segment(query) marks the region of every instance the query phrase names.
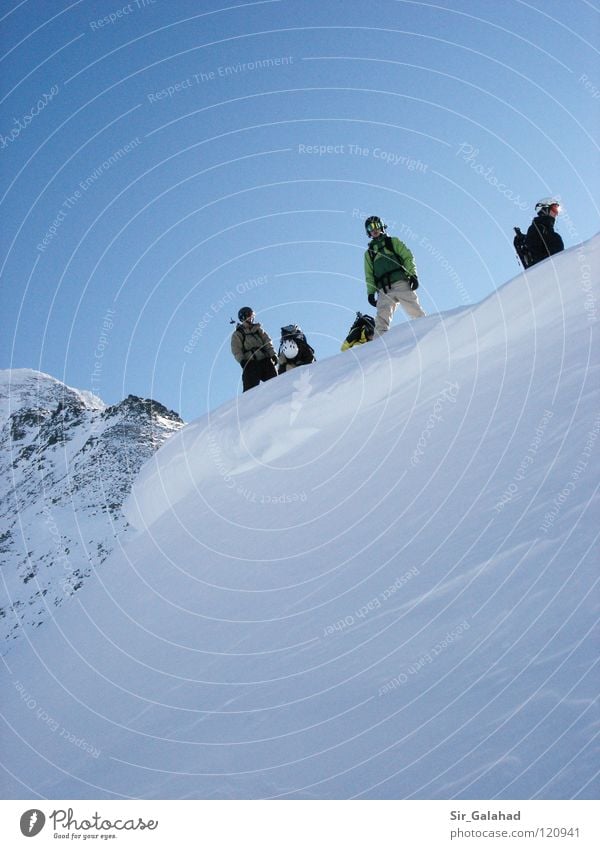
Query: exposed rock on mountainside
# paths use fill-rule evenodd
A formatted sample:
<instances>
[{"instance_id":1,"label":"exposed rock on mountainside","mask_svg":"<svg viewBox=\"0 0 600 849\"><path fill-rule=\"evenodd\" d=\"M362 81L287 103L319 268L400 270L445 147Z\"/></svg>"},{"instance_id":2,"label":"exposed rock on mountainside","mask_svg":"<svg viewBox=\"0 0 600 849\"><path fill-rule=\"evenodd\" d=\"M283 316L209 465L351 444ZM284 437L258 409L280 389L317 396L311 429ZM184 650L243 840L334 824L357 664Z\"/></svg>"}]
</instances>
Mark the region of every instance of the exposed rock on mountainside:
<instances>
[{"instance_id":1,"label":"exposed rock on mountainside","mask_svg":"<svg viewBox=\"0 0 600 849\"><path fill-rule=\"evenodd\" d=\"M178 415L157 402L130 395L121 403L108 407L90 392L75 390L46 374L26 369L0 371L0 474L3 496L0 502L0 558L3 582L0 615L4 645L21 634L21 624L38 627L62 601L80 588L87 577L107 558L127 524L120 508L141 466L183 422Z\"/></svg>"}]
</instances>

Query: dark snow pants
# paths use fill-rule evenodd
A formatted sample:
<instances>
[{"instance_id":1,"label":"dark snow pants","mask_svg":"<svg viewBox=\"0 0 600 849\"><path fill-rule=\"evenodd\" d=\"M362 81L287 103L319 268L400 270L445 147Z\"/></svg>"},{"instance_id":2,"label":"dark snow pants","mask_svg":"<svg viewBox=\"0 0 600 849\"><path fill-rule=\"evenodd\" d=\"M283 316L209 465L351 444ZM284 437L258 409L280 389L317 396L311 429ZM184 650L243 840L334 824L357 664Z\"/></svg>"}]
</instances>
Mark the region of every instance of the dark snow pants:
<instances>
[{"instance_id":1,"label":"dark snow pants","mask_svg":"<svg viewBox=\"0 0 600 849\"><path fill-rule=\"evenodd\" d=\"M243 368L242 378L243 388L243 392L255 387L262 381L266 381L277 376L277 371L275 366L270 359L257 360L253 359L249 360Z\"/></svg>"}]
</instances>

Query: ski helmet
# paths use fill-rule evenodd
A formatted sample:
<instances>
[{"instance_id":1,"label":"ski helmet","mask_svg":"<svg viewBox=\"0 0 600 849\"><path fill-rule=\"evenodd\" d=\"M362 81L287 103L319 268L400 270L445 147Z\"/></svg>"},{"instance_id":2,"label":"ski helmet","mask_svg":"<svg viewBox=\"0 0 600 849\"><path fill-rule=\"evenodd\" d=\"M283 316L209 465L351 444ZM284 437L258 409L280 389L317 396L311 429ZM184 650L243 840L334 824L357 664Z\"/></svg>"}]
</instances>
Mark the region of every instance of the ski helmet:
<instances>
[{"instance_id":1,"label":"ski helmet","mask_svg":"<svg viewBox=\"0 0 600 849\"><path fill-rule=\"evenodd\" d=\"M254 312L252 308L248 307L242 307L238 312L238 318L240 322L244 322L253 316Z\"/></svg>"},{"instance_id":2,"label":"ski helmet","mask_svg":"<svg viewBox=\"0 0 600 849\"><path fill-rule=\"evenodd\" d=\"M365 228L367 235L371 238L373 231L378 230L384 233L387 227L378 216L369 216L365 221Z\"/></svg>"},{"instance_id":3,"label":"ski helmet","mask_svg":"<svg viewBox=\"0 0 600 849\"><path fill-rule=\"evenodd\" d=\"M547 197L540 200L535 206L535 212L550 212L554 206L555 208L555 213L557 216L560 206L560 202L557 198L553 197Z\"/></svg>"},{"instance_id":4,"label":"ski helmet","mask_svg":"<svg viewBox=\"0 0 600 849\"><path fill-rule=\"evenodd\" d=\"M298 355L299 351L297 343L292 339L287 339L282 342L281 348L281 352L288 360L294 359Z\"/></svg>"}]
</instances>

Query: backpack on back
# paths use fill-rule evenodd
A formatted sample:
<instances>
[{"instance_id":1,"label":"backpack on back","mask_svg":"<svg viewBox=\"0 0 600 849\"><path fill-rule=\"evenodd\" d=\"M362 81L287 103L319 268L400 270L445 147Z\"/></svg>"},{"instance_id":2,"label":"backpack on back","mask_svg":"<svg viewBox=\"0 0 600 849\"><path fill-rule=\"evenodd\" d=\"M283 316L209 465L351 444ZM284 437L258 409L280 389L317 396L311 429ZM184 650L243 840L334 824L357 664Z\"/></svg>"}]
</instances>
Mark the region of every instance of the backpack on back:
<instances>
[{"instance_id":1,"label":"backpack on back","mask_svg":"<svg viewBox=\"0 0 600 849\"><path fill-rule=\"evenodd\" d=\"M411 282L411 289L416 290L419 285L417 277L414 275L410 277L404 265L403 259L395 250L392 238L386 234L384 236L384 248L393 255L393 269L377 276L376 284L378 288L382 288L385 293L390 287L390 279L392 274L397 271L402 271ZM377 254L370 242L367 251L374 271L375 258ZM381 287L379 284L381 280Z\"/></svg>"},{"instance_id":2,"label":"backpack on back","mask_svg":"<svg viewBox=\"0 0 600 849\"><path fill-rule=\"evenodd\" d=\"M281 328L281 336L279 350L280 364L282 360L290 366L308 364L316 361L314 349L308 343L305 335L299 326L294 324L290 324Z\"/></svg>"},{"instance_id":3,"label":"backpack on back","mask_svg":"<svg viewBox=\"0 0 600 849\"><path fill-rule=\"evenodd\" d=\"M522 233L519 227L514 227L515 235L513 242L514 247L524 269L528 268L535 263L535 259L527 243L526 235Z\"/></svg>"},{"instance_id":4,"label":"backpack on back","mask_svg":"<svg viewBox=\"0 0 600 849\"><path fill-rule=\"evenodd\" d=\"M356 317L345 340L340 349L344 351L358 344L363 344L372 340L374 334L375 324L375 319L369 315L365 315L360 312L356 312Z\"/></svg>"},{"instance_id":5,"label":"backpack on back","mask_svg":"<svg viewBox=\"0 0 600 849\"><path fill-rule=\"evenodd\" d=\"M300 340L306 343L306 339L305 335L299 326L295 324L291 324L285 326L281 328L281 340L282 342L287 339L293 339L296 341Z\"/></svg>"}]
</instances>

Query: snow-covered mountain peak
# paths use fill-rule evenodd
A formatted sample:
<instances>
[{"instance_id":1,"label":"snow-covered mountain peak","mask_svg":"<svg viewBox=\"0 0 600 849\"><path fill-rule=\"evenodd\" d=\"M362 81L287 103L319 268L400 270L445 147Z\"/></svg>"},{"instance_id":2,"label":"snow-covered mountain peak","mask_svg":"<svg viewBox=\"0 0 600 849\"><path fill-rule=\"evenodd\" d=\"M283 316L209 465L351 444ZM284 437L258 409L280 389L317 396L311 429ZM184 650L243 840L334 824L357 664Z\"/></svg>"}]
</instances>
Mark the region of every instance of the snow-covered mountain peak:
<instances>
[{"instance_id":1,"label":"snow-covered mountain peak","mask_svg":"<svg viewBox=\"0 0 600 849\"><path fill-rule=\"evenodd\" d=\"M0 373L0 393L5 417L0 424L0 478L5 494L0 502L0 550L4 591L0 605L5 637L19 637L23 625L41 624L63 600L81 588L84 581L114 548L117 538L127 526L120 508L141 466L166 439L184 424L177 414L155 401L130 395L124 401L109 407L92 393L76 390L45 374L24 368Z\"/></svg>"},{"instance_id":2,"label":"snow-covered mountain peak","mask_svg":"<svg viewBox=\"0 0 600 849\"><path fill-rule=\"evenodd\" d=\"M106 406L103 401L91 392L74 389L66 385L50 375L30 369L8 369L0 371L0 427L5 423L10 414L16 413L23 409L44 410L54 410L58 404L72 404L90 410L103 410Z\"/></svg>"}]
</instances>

